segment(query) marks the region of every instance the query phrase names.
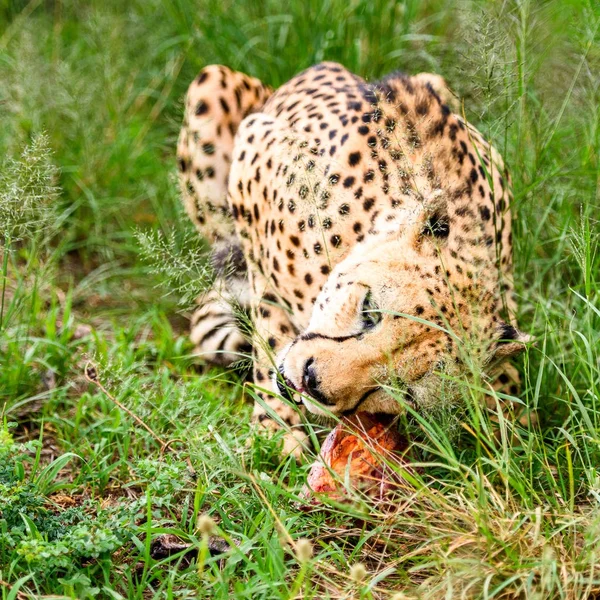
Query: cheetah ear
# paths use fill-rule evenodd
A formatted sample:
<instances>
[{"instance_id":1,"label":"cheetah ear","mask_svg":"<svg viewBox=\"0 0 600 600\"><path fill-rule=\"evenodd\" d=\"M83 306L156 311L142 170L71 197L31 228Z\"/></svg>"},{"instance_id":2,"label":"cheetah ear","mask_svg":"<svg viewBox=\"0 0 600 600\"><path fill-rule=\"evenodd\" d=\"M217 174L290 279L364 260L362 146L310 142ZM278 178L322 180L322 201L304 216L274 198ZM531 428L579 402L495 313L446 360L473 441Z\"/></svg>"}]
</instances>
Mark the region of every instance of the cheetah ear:
<instances>
[{"instance_id":1,"label":"cheetah ear","mask_svg":"<svg viewBox=\"0 0 600 600\"><path fill-rule=\"evenodd\" d=\"M512 325L505 323L501 323L497 330L497 335L492 346L492 362L498 362L507 358L521 353L526 349L527 345L533 343L533 337L520 331Z\"/></svg>"}]
</instances>

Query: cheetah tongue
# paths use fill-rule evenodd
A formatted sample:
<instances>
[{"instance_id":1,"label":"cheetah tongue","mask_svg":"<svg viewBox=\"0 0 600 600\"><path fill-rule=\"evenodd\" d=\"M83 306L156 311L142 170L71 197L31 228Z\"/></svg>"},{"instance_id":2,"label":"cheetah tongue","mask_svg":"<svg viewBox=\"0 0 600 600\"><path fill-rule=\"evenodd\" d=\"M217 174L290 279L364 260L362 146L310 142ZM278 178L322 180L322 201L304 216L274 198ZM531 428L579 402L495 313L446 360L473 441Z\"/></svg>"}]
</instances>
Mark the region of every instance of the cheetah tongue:
<instances>
[{"instance_id":1,"label":"cheetah tongue","mask_svg":"<svg viewBox=\"0 0 600 600\"><path fill-rule=\"evenodd\" d=\"M356 489L373 497L381 499L401 480L398 473L392 468L393 464L401 465L405 463L403 457L408 447L408 441L396 431L396 421L388 415L376 415L368 413L358 413L352 416L344 418L329 434L322 446L320 455L310 470L306 485L301 493L302 500L312 506L319 504L318 495L323 494L333 499L341 500L348 497L349 490L344 487L345 476L348 472L350 488Z\"/></svg>"}]
</instances>

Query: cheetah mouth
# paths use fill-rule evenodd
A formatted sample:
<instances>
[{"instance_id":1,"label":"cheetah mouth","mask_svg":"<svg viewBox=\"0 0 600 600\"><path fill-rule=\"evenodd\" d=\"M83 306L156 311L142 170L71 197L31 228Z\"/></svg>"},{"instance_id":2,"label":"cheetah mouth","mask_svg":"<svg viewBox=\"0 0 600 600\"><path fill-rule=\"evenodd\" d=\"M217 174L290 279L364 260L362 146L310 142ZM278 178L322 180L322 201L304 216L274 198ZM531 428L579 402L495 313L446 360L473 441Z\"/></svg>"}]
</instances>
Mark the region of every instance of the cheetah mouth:
<instances>
[{"instance_id":1,"label":"cheetah mouth","mask_svg":"<svg viewBox=\"0 0 600 600\"><path fill-rule=\"evenodd\" d=\"M354 406L341 412L343 416L349 416L359 411L364 402L372 395L378 392L382 389L380 386L377 386L367 390L359 399Z\"/></svg>"},{"instance_id":2,"label":"cheetah mouth","mask_svg":"<svg viewBox=\"0 0 600 600\"><path fill-rule=\"evenodd\" d=\"M322 394L317 391L310 393L301 385L297 385L286 376L283 364L278 367L279 376L277 379L277 385L279 393L287 400L298 405L305 404L304 400L308 399L331 410L337 404L330 401Z\"/></svg>"},{"instance_id":3,"label":"cheetah mouth","mask_svg":"<svg viewBox=\"0 0 600 600\"><path fill-rule=\"evenodd\" d=\"M292 400L297 404L306 404L305 400L311 401L330 410L336 406L336 403L330 401L322 394L317 391L314 391L310 393L301 385L296 385L286 377L284 377L284 382L288 389L296 393L296 397Z\"/></svg>"},{"instance_id":4,"label":"cheetah mouth","mask_svg":"<svg viewBox=\"0 0 600 600\"><path fill-rule=\"evenodd\" d=\"M300 395L307 395L307 393L304 387L300 385L295 385L289 378L285 377L284 378L284 384L291 390L296 393Z\"/></svg>"},{"instance_id":5,"label":"cheetah mouth","mask_svg":"<svg viewBox=\"0 0 600 600\"><path fill-rule=\"evenodd\" d=\"M278 368L278 372L279 376L277 377L276 384L279 392L282 397L295 404L302 404L302 400L301 396L305 394L304 388L301 386L297 386L286 376L282 363Z\"/></svg>"}]
</instances>

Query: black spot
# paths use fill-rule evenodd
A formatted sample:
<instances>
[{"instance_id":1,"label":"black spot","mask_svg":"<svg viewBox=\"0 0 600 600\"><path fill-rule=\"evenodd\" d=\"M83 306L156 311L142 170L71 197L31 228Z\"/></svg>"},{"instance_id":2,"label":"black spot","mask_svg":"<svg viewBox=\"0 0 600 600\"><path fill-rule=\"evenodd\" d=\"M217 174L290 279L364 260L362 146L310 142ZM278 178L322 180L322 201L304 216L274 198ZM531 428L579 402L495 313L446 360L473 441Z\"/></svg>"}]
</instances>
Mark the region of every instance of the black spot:
<instances>
[{"instance_id":1,"label":"black spot","mask_svg":"<svg viewBox=\"0 0 600 600\"><path fill-rule=\"evenodd\" d=\"M342 240L340 236L338 235L332 235L330 239L331 244L336 248L340 246L342 242Z\"/></svg>"},{"instance_id":2,"label":"black spot","mask_svg":"<svg viewBox=\"0 0 600 600\"><path fill-rule=\"evenodd\" d=\"M487 221L489 221L491 217L490 211L488 207L487 206L479 205L479 210L482 220Z\"/></svg>"},{"instance_id":3,"label":"black spot","mask_svg":"<svg viewBox=\"0 0 600 600\"><path fill-rule=\"evenodd\" d=\"M349 154L348 161L350 166L355 166L359 163L361 159L361 155L360 152L354 152Z\"/></svg>"},{"instance_id":4,"label":"black spot","mask_svg":"<svg viewBox=\"0 0 600 600\"><path fill-rule=\"evenodd\" d=\"M456 137L458 129L458 127L456 124L452 124L449 128L449 134L451 141L456 141Z\"/></svg>"},{"instance_id":5,"label":"black spot","mask_svg":"<svg viewBox=\"0 0 600 600\"><path fill-rule=\"evenodd\" d=\"M432 235L437 238L444 239L448 237L450 228L449 225L448 216L436 211L428 220L423 230L424 235Z\"/></svg>"},{"instance_id":6,"label":"black spot","mask_svg":"<svg viewBox=\"0 0 600 600\"><path fill-rule=\"evenodd\" d=\"M428 103L425 101L420 101L416 106L416 113L422 116L428 113L429 107Z\"/></svg>"},{"instance_id":7,"label":"black spot","mask_svg":"<svg viewBox=\"0 0 600 600\"><path fill-rule=\"evenodd\" d=\"M227 115L230 111L230 109L228 104L224 98L220 98L220 103L223 110Z\"/></svg>"},{"instance_id":8,"label":"black spot","mask_svg":"<svg viewBox=\"0 0 600 600\"><path fill-rule=\"evenodd\" d=\"M351 187L355 182L355 178L353 176L349 176L344 179L343 184L344 187L347 188Z\"/></svg>"},{"instance_id":9,"label":"black spot","mask_svg":"<svg viewBox=\"0 0 600 600\"><path fill-rule=\"evenodd\" d=\"M502 342L515 341L518 337L518 333L516 329L511 325L506 323L501 326L500 331L500 341Z\"/></svg>"},{"instance_id":10,"label":"black spot","mask_svg":"<svg viewBox=\"0 0 600 600\"><path fill-rule=\"evenodd\" d=\"M195 110L195 114L196 116L200 116L207 113L209 109L208 105L202 100L200 100L196 106Z\"/></svg>"}]
</instances>

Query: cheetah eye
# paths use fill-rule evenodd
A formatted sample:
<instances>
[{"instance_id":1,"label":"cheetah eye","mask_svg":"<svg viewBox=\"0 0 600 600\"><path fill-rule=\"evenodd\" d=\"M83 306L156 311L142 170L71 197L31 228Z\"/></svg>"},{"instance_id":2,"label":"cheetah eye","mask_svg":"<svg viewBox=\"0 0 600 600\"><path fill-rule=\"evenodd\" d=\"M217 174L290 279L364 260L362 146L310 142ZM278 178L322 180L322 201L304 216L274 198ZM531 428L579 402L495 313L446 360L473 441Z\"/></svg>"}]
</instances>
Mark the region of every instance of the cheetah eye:
<instances>
[{"instance_id":1,"label":"cheetah eye","mask_svg":"<svg viewBox=\"0 0 600 600\"><path fill-rule=\"evenodd\" d=\"M447 238L449 235L449 226L448 215L436 212L430 216L423 229L423 234L432 236L436 238L443 239Z\"/></svg>"},{"instance_id":2,"label":"cheetah eye","mask_svg":"<svg viewBox=\"0 0 600 600\"><path fill-rule=\"evenodd\" d=\"M382 317L378 307L372 299L370 290L365 297L362 304L360 313L363 330L371 330L380 322Z\"/></svg>"}]
</instances>

